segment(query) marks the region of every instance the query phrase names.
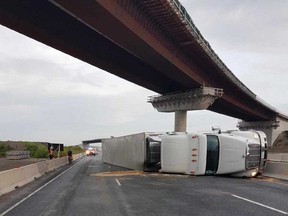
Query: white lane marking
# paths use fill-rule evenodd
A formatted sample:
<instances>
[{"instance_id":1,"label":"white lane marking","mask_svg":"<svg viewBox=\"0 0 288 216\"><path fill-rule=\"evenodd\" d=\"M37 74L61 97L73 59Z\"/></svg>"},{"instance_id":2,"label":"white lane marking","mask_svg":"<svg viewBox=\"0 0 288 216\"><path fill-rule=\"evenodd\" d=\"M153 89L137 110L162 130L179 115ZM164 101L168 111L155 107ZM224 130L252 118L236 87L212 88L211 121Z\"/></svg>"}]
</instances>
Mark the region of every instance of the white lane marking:
<instances>
[{"instance_id":1,"label":"white lane marking","mask_svg":"<svg viewBox=\"0 0 288 216\"><path fill-rule=\"evenodd\" d=\"M4 216L5 215L16 207L29 198L45 187L49 184L51 183L58 178L71 169L77 164L78 164L78 162L76 163L66 170L48 182L30 194L21 200L5 211L0 214L0 216Z\"/></svg>"},{"instance_id":2,"label":"white lane marking","mask_svg":"<svg viewBox=\"0 0 288 216\"><path fill-rule=\"evenodd\" d=\"M116 181L119 186L121 186L121 185L117 178L115 178Z\"/></svg>"},{"instance_id":3,"label":"white lane marking","mask_svg":"<svg viewBox=\"0 0 288 216\"><path fill-rule=\"evenodd\" d=\"M231 194L232 196L236 198L241 199L248 202L261 206L267 208L271 210L276 211L280 213L285 214L287 215L288 213L284 211L268 206L254 201L238 196L233 194Z\"/></svg>"}]
</instances>

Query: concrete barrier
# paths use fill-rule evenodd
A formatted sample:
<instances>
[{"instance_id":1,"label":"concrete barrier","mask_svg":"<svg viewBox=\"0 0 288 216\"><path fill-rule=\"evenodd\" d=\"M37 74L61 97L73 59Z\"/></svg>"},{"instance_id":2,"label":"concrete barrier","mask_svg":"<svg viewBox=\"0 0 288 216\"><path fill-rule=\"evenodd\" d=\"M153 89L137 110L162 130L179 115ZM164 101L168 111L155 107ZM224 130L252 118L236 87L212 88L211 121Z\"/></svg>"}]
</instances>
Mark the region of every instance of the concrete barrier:
<instances>
[{"instance_id":1,"label":"concrete barrier","mask_svg":"<svg viewBox=\"0 0 288 216\"><path fill-rule=\"evenodd\" d=\"M288 163L288 153L269 153L268 155L268 159L271 161L285 162Z\"/></svg>"},{"instance_id":2,"label":"concrete barrier","mask_svg":"<svg viewBox=\"0 0 288 216\"><path fill-rule=\"evenodd\" d=\"M38 172L39 170L40 175L42 175L49 172L48 165L48 160L44 160L42 161L41 161L37 163L38 167Z\"/></svg>"},{"instance_id":3,"label":"concrete barrier","mask_svg":"<svg viewBox=\"0 0 288 216\"><path fill-rule=\"evenodd\" d=\"M272 178L276 178L284 180L288 180L288 163L280 162L275 162L269 161L264 171L263 176L272 177Z\"/></svg>"},{"instance_id":4,"label":"concrete barrier","mask_svg":"<svg viewBox=\"0 0 288 216\"><path fill-rule=\"evenodd\" d=\"M44 160L37 163L21 167L0 172L0 196L4 194L12 191L19 187L20 187L34 180L44 174L50 171L58 168L66 164L68 164L68 158L66 157L61 157L63 158L58 158L51 160ZM83 156L83 154L77 154L73 156L75 160Z\"/></svg>"},{"instance_id":5,"label":"concrete barrier","mask_svg":"<svg viewBox=\"0 0 288 216\"><path fill-rule=\"evenodd\" d=\"M0 172L0 195L7 193L32 181L36 178L41 176L38 169L38 164L33 164L25 166L9 170Z\"/></svg>"}]
</instances>

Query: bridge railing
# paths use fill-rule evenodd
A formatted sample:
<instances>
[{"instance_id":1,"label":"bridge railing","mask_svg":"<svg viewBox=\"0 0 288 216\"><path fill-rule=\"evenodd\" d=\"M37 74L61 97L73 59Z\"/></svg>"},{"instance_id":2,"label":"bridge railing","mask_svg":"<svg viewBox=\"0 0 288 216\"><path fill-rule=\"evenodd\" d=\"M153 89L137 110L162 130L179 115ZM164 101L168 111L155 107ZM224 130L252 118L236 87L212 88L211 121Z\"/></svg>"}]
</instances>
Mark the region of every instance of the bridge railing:
<instances>
[{"instance_id":1,"label":"bridge railing","mask_svg":"<svg viewBox=\"0 0 288 216\"><path fill-rule=\"evenodd\" d=\"M223 62L210 46L209 42L206 41L192 20L192 19L185 9L178 0L167 0L171 3L170 4L175 11L183 22L187 23L187 28L190 29L191 34L195 37L196 35L196 40L206 53L222 71L235 83L242 88L243 92L244 91L253 98L257 97L256 96L253 92L244 85L230 70Z\"/></svg>"},{"instance_id":2,"label":"bridge railing","mask_svg":"<svg viewBox=\"0 0 288 216\"><path fill-rule=\"evenodd\" d=\"M182 22L187 24L186 27L191 30L190 31L193 36L206 53L214 62L230 79L233 82L237 85L246 93L251 97L253 98L274 112L275 112L281 116L288 119L286 115L282 113L274 107L268 104L268 103L261 99L255 94L239 80L223 62L210 46L209 42L206 41L192 20L192 19L184 7L179 1L180 0L168 0L171 6L182 21Z\"/></svg>"},{"instance_id":3,"label":"bridge railing","mask_svg":"<svg viewBox=\"0 0 288 216\"><path fill-rule=\"evenodd\" d=\"M205 95L209 94L210 95L217 96L221 97L224 94L223 89L218 88L208 87L203 86L203 87L182 92L175 92L164 94L165 95L160 94L149 96L147 102L152 103L152 102L157 100L157 99L161 98L161 100L169 99L174 98L193 98L193 97L205 94Z\"/></svg>"},{"instance_id":4,"label":"bridge railing","mask_svg":"<svg viewBox=\"0 0 288 216\"><path fill-rule=\"evenodd\" d=\"M288 116L284 114L284 113L280 111L276 108L268 103L262 99L260 97L256 96L256 100L263 104L271 110L276 112L277 114L286 119L288 119Z\"/></svg>"}]
</instances>

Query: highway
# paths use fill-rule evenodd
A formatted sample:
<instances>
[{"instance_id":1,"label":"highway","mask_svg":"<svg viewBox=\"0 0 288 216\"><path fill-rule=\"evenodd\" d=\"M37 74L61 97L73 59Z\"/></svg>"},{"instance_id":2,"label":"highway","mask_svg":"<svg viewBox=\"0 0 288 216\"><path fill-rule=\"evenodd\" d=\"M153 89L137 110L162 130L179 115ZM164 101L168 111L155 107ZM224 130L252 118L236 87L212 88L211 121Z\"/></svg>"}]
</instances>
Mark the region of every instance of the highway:
<instances>
[{"instance_id":1,"label":"highway","mask_svg":"<svg viewBox=\"0 0 288 216\"><path fill-rule=\"evenodd\" d=\"M102 163L101 155L84 157L55 171L51 172L23 187L0 197L0 216L6 216L27 215L31 216L62 215L72 216L97 215L109 216L160 215L166 216L175 215L235 215L254 215L283 215L288 214L288 182L264 177L252 179L234 178L226 176L201 176L195 177L191 176L135 172L114 166Z\"/></svg>"}]
</instances>

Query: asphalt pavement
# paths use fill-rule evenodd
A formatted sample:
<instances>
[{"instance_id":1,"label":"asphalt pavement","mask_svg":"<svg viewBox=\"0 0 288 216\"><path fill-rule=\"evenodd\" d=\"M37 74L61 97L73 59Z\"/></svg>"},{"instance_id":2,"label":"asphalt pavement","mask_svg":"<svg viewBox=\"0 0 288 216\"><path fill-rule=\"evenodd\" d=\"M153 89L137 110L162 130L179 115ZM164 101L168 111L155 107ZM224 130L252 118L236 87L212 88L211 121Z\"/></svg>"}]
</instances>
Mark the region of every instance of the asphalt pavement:
<instances>
[{"instance_id":1,"label":"asphalt pavement","mask_svg":"<svg viewBox=\"0 0 288 216\"><path fill-rule=\"evenodd\" d=\"M10 193L0 197L0 216L8 215L12 216L19 215L39 216L52 215L63 215L76 216L83 215L124 216L153 215L157 216L192 215L227 215L231 216L246 215L281 215L288 214L288 182L265 177L251 179L233 178L226 176L192 176L137 172L102 163L101 155L85 157L73 162L72 166L67 165L40 178L29 184Z\"/></svg>"}]
</instances>

